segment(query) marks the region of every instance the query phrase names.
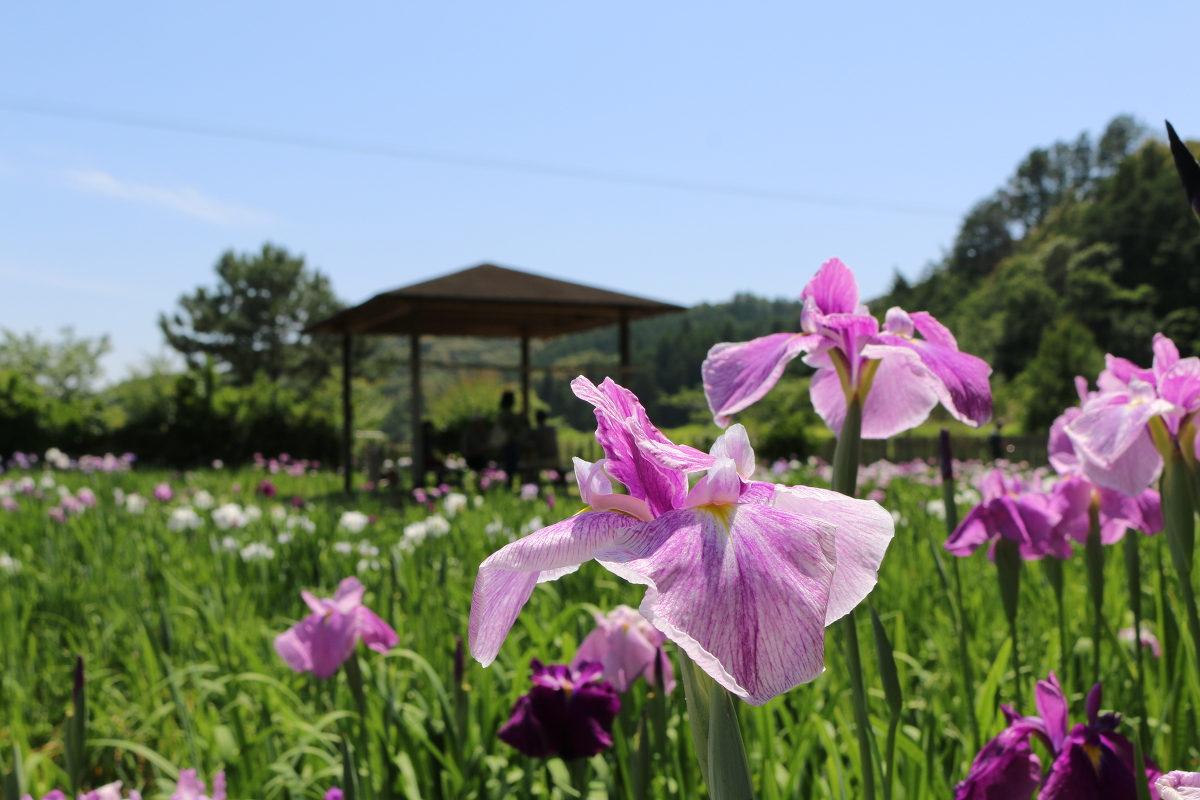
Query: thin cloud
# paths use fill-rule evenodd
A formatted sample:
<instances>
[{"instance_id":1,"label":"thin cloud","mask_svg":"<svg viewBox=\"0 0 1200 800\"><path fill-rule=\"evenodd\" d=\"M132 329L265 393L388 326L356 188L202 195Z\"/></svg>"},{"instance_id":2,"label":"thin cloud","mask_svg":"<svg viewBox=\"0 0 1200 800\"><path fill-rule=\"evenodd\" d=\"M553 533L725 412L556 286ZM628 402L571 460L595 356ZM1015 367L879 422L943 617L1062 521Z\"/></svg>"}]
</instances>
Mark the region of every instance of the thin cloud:
<instances>
[{"instance_id":1,"label":"thin cloud","mask_svg":"<svg viewBox=\"0 0 1200 800\"><path fill-rule=\"evenodd\" d=\"M67 172L68 185L78 191L162 207L196 218L217 224L234 226L262 224L270 220L271 216L264 212L217 200L189 187L173 189L121 180L99 170L81 170Z\"/></svg>"},{"instance_id":2,"label":"thin cloud","mask_svg":"<svg viewBox=\"0 0 1200 800\"><path fill-rule=\"evenodd\" d=\"M41 286L73 292L110 297L126 297L130 294L125 288L106 283L80 280L40 269L34 270L0 264L0 278L37 286Z\"/></svg>"}]
</instances>

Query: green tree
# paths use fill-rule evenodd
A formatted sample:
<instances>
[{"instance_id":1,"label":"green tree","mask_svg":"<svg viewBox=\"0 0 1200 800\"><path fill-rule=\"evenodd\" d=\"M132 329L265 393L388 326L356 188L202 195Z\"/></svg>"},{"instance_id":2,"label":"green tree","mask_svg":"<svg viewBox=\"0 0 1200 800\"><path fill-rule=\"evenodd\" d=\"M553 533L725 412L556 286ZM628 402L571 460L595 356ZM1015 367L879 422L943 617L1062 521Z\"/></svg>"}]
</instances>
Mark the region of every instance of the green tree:
<instances>
[{"instance_id":1,"label":"green tree","mask_svg":"<svg viewBox=\"0 0 1200 800\"><path fill-rule=\"evenodd\" d=\"M1025 401L1024 427L1026 431L1046 431L1064 408L1077 404L1079 400L1074 384L1074 377L1081 375L1093 382L1104 365L1103 355L1090 331L1070 315L1059 318L1047 329L1042 337L1035 357L1021 375L1018 384Z\"/></svg>"},{"instance_id":2,"label":"green tree","mask_svg":"<svg viewBox=\"0 0 1200 800\"><path fill-rule=\"evenodd\" d=\"M265 243L258 254L225 252L214 267L218 278L215 288L199 287L194 293L180 297L178 310L169 316L160 314L159 323L169 345L183 355L190 365L197 366L209 355L237 386L251 385L260 371L272 381L284 380L294 385L312 386L326 376L337 357L337 343L332 336L316 338L302 334L303 328L339 311L344 305L335 297L329 279L318 270L307 267L303 257L290 254L288 250Z\"/></svg>"},{"instance_id":3,"label":"green tree","mask_svg":"<svg viewBox=\"0 0 1200 800\"><path fill-rule=\"evenodd\" d=\"M44 340L32 333L20 335L6 329L0 329L3 338L0 342L0 370L10 371L43 388L48 396L54 400L67 401L90 395L103 370L99 360L112 349L107 335L95 338L76 337L72 328L66 327L60 331L60 341Z\"/></svg>"}]
</instances>

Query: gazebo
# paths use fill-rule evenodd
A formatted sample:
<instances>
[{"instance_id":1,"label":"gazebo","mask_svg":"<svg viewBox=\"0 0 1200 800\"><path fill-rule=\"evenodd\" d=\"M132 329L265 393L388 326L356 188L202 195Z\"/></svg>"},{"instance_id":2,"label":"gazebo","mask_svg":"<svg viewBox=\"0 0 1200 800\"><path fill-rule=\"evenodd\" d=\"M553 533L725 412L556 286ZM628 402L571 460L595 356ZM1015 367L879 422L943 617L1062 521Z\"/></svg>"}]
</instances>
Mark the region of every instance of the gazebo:
<instances>
[{"instance_id":1,"label":"gazebo","mask_svg":"<svg viewBox=\"0 0 1200 800\"><path fill-rule=\"evenodd\" d=\"M351 460L353 411L351 397L352 337L358 335L407 335L410 339L412 441L414 486L423 479L421 368L420 337L425 334L519 338L522 414L529 415L530 373L529 342L611 325L617 325L620 381L627 384L631 367L629 325L632 320L686 310L679 306L489 264L480 265L381 294L307 328L307 334L341 334L343 347L343 459L346 490L351 490ZM454 365L499 368L503 365Z\"/></svg>"}]
</instances>

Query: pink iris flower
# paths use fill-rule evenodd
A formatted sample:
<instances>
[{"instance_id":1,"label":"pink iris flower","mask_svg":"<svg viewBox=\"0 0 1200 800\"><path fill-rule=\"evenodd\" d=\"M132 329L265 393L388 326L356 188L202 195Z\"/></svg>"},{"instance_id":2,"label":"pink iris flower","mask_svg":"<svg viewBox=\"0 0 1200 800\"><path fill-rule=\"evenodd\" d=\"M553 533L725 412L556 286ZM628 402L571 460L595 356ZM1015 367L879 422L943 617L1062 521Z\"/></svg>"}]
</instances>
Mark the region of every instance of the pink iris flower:
<instances>
[{"instance_id":1,"label":"pink iris flower","mask_svg":"<svg viewBox=\"0 0 1200 800\"><path fill-rule=\"evenodd\" d=\"M603 665L603 679L608 681L620 692L625 692L639 676L643 677L653 686L663 686L665 693L670 694L675 685L672 663L662 648L667 638L635 610L625 605L619 605L606 615L596 614L597 627L585 637L571 662L571 668L578 668L584 662L595 662Z\"/></svg>"},{"instance_id":2,"label":"pink iris flower","mask_svg":"<svg viewBox=\"0 0 1200 800\"><path fill-rule=\"evenodd\" d=\"M1057 418L1051 428L1048 447L1050 464L1064 479L1055 485L1053 492L1062 518L1056 527L1055 538L1065 544L1067 558L1071 553L1070 541L1086 543L1090 528L1090 513L1093 506L1098 513L1101 541L1105 545L1120 542L1129 528L1151 535L1161 532L1163 525L1160 494L1149 487L1133 497L1095 483L1089 476L1068 432L1068 426L1083 414L1082 408L1072 407ZM1084 386L1080 386L1082 400L1087 401Z\"/></svg>"},{"instance_id":3,"label":"pink iris flower","mask_svg":"<svg viewBox=\"0 0 1200 800\"><path fill-rule=\"evenodd\" d=\"M1117 731L1122 717L1112 713L1100 715L1101 685L1096 683L1086 698L1087 723L1069 727L1069 706L1055 675L1052 671L1046 680L1037 682L1035 700L1039 717L1019 717L1010 706L1001 706L1010 725L977 753L966 779L955 787L955 800L1030 800L1040 785L1039 800L1075 800L1079 798L1136 798L1136 781L1133 744ZM1041 761L1028 744L1031 736L1037 736L1049 751L1053 761L1043 779ZM1153 763L1147 759L1145 773L1140 779L1152 786L1161 773Z\"/></svg>"},{"instance_id":4,"label":"pink iris flower","mask_svg":"<svg viewBox=\"0 0 1200 800\"><path fill-rule=\"evenodd\" d=\"M1107 367L1097 379L1098 391L1086 395L1079 414L1066 423L1064 430L1074 447L1083 473L1097 485L1133 497L1141 495L1158 477L1163 467L1162 448L1180 440L1182 434L1191 427L1195 412L1200 409L1200 358L1181 359L1174 343L1159 332L1153 339L1153 366L1144 370L1128 360L1107 355Z\"/></svg>"},{"instance_id":5,"label":"pink iris flower","mask_svg":"<svg viewBox=\"0 0 1200 800\"><path fill-rule=\"evenodd\" d=\"M927 312L908 313L895 306L887 312L882 329L860 300L852 271L836 258L826 261L802 292L801 333L778 333L742 343L722 343L712 346L702 368L704 388L717 425L728 426L732 415L758 401L776 384L790 360L805 353L805 363L817 369L810 388L814 408L834 433L840 434L848 399L856 396L863 402L862 437L872 439L885 439L922 424L939 400L955 418L977 427L991 419L990 367L979 358L960 352L954 336Z\"/></svg>"},{"instance_id":6,"label":"pink iris flower","mask_svg":"<svg viewBox=\"0 0 1200 800\"><path fill-rule=\"evenodd\" d=\"M1001 469L993 469L984 477L980 487L984 499L966 515L945 543L944 548L958 557L971 556L982 544L989 544L989 558L994 558L994 546L1001 537L1016 543L1024 560L1035 560L1051 554L1063 559L1070 556L1070 546L1055 537L1055 528L1063 517L1053 497L1034 484L1006 474Z\"/></svg>"},{"instance_id":7,"label":"pink iris flower","mask_svg":"<svg viewBox=\"0 0 1200 800\"><path fill-rule=\"evenodd\" d=\"M163 482L156 485L153 491L153 497L158 500L164 502L170 501L174 496L173 491L168 483Z\"/></svg>"},{"instance_id":8,"label":"pink iris flower","mask_svg":"<svg viewBox=\"0 0 1200 800\"><path fill-rule=\"evenodd\" d=\"M878 504L811 487L783 487L749 480L756 463L744 428L738 424L718 438L709 454L671 443L650 421L634 394L607 379L598 387L581 376L571 383L575 394L595 407L598 438L606 457L603 463L576 462L576 478L588 509L506 546L482 562L475 586L469 627L471 654L485 666L491 663L536 584L572 573L591 558L618 576L647 588L639 609L640 614L726 689L757 705L819 675L824 669L824 627L849 612L876 584L878 567L895 530L891 517ZM707 471L689 491L687 473ZM623 483L628 494L614 493L612 480Z\"/></svg>"},{"instance_id":9,"label":"pink iris flower","mask_svg":"<svg viewBox=\"0 0 1200 800\"><path fill-rule=\"evenodd\" d=\"M1200 772L1171 771L1159 777L1154 786L1161 800L1200 800Z\"/></svg>"},{"instance_id":10,"label":"pink iris flower","mask_svg":"<svg viewBox=\"0 0 1200 800\"><path fill-rule=\"evenodd\" d=\"M181 771L174 793L170 796L170 800L226 800L226 783L224 771L217 772L213 777L213 791L211 796L207 795L204 781L199 778L195 769L186 769Z\"/></svg>"},{"instance_id":11,"label":"pink iris flower","mask_svg":"<svg viewBox=\"0 0 1200 800\"><path fill-rule=\"evenodd\" d=\"M347 577L340 582L332 599L318 598L304 590L300 594L313 613L275 638L274 645L277 653L296 672L310 671L319 678L328 678L335 674L340 665L351 657L360 638L370 648L383 654L398 644L398 636L391 627L362 603L365 588L356 577Z\"/></svg>"}]
</instances>

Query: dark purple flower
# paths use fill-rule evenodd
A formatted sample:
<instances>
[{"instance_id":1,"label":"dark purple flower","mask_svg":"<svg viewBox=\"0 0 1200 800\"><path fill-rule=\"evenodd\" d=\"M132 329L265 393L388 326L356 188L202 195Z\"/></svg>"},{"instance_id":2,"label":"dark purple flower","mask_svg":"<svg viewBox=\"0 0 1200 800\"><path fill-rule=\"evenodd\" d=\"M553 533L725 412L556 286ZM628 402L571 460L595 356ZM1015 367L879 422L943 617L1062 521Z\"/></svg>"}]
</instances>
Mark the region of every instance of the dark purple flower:
<instances>
[{"instance_id":1,"label":"dark purple flower","mask_svg":"<svg viewBox=\"0 0 1200 800\"><path fill-rule=\"evenodd\" d=\"M293 496L291 503L293 507L298 508L303 508L306 504L304 498L300 496Z\"/></svg>"},{"instance_id":2,"label":"dark purple flower","mask_svg":"<svg viewBox=\"0 0 1200 800\"><path fill-rule=\"evenodd\" d=\"M604 665L594 662L581 663L577 668L564 665L545 665L533 658L531 665L533 671L531 690L517 701L511 718L498 732L497 737L524 754L533 757L546 757L556 755L566 760L589 757L612 745L611 731L614 720L620 708L619 695L612 685L602 679Z\"/></svg>"},{"instance_id":3,"label":"dark purple flower","mask_svg":"<svg viewBox=\"0 0 1200 800\"><path fill-rule=\"evenodd\" d=\"M264 497L271 498L275 496L277 492L276 488L270 480L264 479L258 485L256 490L258 494Z\"/></svg>"},{"instance_id":4,"label":"dark purple flower","mask_svg":"<svg viewBox=\"0 0 1200 800\"><path fill-rule=\"evenodd\" d=\"M1029 800L1041 781L1040 800L1136 800L1136 780L1133 744L1116 731L1122 718L1115 713L1100 715L1101 685L1097 683L1088 694L1086 702L1087 723L1068 729L1068 703L1052 671L1046 680L1038 682L1035 695L1039 717L1019 717L1010 707L1001 706L1011 724L979 752L965 780L955 787L955 800ZM1029 735L1037 735L1051 753L1053 760L1047 775L1041 780L1039 759L1030 752ZM1148 759L1143 779L1151 786L1161 773Z\"/></svg>"}]
</instances>

